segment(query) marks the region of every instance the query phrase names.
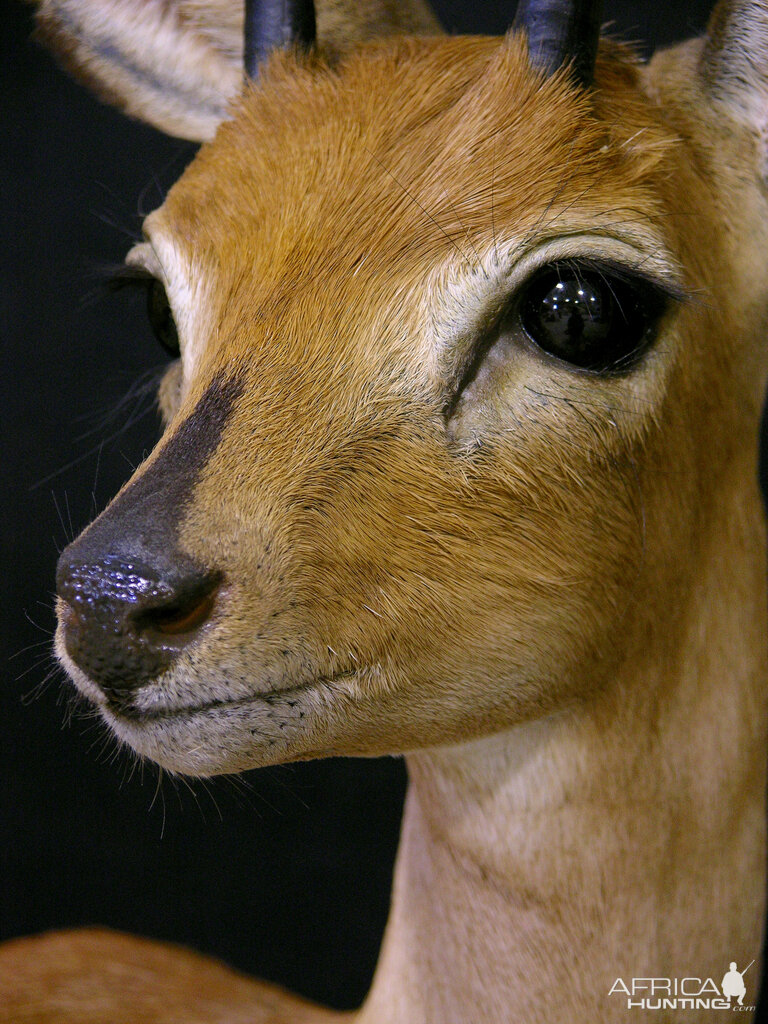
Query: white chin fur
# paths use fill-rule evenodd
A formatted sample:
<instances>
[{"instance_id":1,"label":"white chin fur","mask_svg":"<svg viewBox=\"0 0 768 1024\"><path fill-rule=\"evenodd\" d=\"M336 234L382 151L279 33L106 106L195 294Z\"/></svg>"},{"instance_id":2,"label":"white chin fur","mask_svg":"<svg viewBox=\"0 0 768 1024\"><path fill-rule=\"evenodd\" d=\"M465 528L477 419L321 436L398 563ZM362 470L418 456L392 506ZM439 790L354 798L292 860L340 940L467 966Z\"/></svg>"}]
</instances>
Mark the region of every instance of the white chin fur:
<instances>
[{"instance_id":1,"label":"white chin fur","mask_svg":"<svg viewBox=\"0 0 768 1024\"><path fill-rule=\"evenodd\" d=\"M284 696L270 695L269 701L259 697L191 712L179 712L156 717L134 719L117 715L107 707L101 707L102 716L116 736L139 754L150 759L169 771L194 776L207 776L240 771L294 759L306 754L313 732L312 724L316 719L318 696L308 691L300 694L294 691Z\"/></svg>"},{"instance_id":2,"label":"white chin fur","mask_svg":"<svg viewBox=\"0 0 768 1024\"><path fill-rule=\"evenodd\" d=\"M129 712L122 715L110 706L103 692L68 656L60 626L54 640L57 657L81 695L98 708L104 720L116 737L136 752L172 772L195 776L206 776L237 772L261 766L326 754L318 745L319 724L331 715L338 683L325 680L279 692L255 693L244 684L223 686L215 680L189 679L174 672L137 690ZM189 708L190 692L203 705Z\"/></svg>"}]
</instances>

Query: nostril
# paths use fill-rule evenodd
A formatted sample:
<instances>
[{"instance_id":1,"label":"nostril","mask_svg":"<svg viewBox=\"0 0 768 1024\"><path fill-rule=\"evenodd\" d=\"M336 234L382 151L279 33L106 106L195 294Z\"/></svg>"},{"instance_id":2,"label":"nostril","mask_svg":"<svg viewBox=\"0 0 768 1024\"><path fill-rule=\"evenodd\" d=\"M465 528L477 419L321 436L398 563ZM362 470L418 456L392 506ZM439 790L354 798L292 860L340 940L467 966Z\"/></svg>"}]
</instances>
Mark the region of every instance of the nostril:
<instances>
[{"instance_id":1,"label":"nostril","mask_svg":"<svg viewBox=\"0 0 768 1024\"><path fill-rule=\"evenodd\" d=\"M79 619L74 609L70 603L59 597L60 604L58 613L61 623L65 629L71 631L77 629L80 624Z\"/></svg>"},{"instance_id":2,"label":"nostril","mask_svg":"<svg viewBox=\"0 0 768 1024\"><path fill-rule=\"evenodd\" d=\"M173 600L167 604L144 610L133 617L138 630L153 629L164 635L178 635L191 633L196 630L208 620L215 606L220 580L219 576L202 582L185 593L176 593Z\"/></svg>"},{"instance_id":3,"label":"nostril","mask_svg":"<svg viewBox=\"0 0 768 1024\"><path fill-rule=\"evenodd\" d=\"M172 559L156 557L140 561L109 554L97 560L79 561L69 556L60 562L57 584L62 643L68 657L88 678L100 688L114 706L127 707L135 691L167 670L186 647L195 641L199 630L213 615L223 576L178 553Z\"/></svg>"}]
</instances>

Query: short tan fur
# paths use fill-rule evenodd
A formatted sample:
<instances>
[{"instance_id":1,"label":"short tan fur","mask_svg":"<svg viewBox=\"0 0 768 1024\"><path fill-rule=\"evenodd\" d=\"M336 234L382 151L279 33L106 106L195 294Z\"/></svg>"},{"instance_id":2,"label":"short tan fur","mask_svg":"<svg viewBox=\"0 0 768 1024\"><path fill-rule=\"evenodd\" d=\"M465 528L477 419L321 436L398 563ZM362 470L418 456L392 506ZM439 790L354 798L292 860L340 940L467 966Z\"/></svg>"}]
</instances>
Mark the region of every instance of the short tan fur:
<instances>
[{"instance_id":1,"label":"short tan fur","mask_svg":"<svg viewBox=\"0 0 768 1024\"><path fill-rule=\"evenodd\" d=\"M174 771L205 774L331 754L406 754L410 779L390 920L372 992L354 1020L362 1024L491 1024L507 1021L613 1022L627 1010L607 994L616 978L718 976L727 961L759 959L764 921L766 706L765 530L756 475L758 424L768 369L766 118L768 114L768 4L720 0L710 36L659 54L645 67L619 44L602 41L593 91L575 87L565 70L547 79L530 66L525 38L395 38L327 45L330 56L273 55L145 227L147 240L128 257L163 280L178 325L183 355L160 387L167 432L136 478L151 473L212 389L237 381L237 396L178 523L181 550L222 575L214 611L163 676L138 687L122 716L69 655L60 625L57 652L121 740ZM138 1022L336 1020L232 974L231 993L212 964L210 1005L191 999L183 982L194 955L99 932L22 941L0 952L5 1020L95 1022L115 1019L96 1000L110 971L116 1001L130 990ZM670 297L654 343L625 373L584 373L539 350L522 333L500 333L467 378L477 343L542 265L587 259L651 281ZM680 1009L670 1021L731 1020L730 1012ZM152 980L134 995L130 964L138 948ZM750 39L748 67L733 40Z\"/></svg>"}]
</instances>

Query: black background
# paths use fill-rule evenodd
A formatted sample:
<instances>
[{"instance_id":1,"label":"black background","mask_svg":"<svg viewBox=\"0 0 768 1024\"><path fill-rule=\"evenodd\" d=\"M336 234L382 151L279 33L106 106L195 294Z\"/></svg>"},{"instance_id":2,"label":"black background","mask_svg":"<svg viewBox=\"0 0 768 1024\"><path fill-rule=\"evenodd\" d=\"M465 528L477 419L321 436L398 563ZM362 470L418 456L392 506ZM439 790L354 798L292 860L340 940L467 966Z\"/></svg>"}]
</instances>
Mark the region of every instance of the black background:
<instances>
[{"instance_id":1,"label":"black background","mask_svg":"<svg viewBox=\"0 0 768 1024\"><path fill-rule=\"evenodd\" d=\"M107 293L100 283L102 268L120 262L148 213L194 154L195 147L169 139L102 106L66 77L31 39L30 11L10 0L0 0L0 175L2 198L0 329L2 337L2 606L3 684L0 719L0 938L93 922L185 943L323 1002L346 1008L361 1002L370 980L385 919L405 778L400 760L330 761L251 772L240 781L175 782L134 766L94 722L78 718L65 727L67 703L60 673L42 684L50 669L53 573L58 551L105 504L158 436L151 384L163 360L138 304ZM623 38L667 43L702 30L710 4L691 0L678 5L608 1L605 14ZM503 32L515 4L441 1L434 6L451 31Z\"/></svg>"}]
</instances>

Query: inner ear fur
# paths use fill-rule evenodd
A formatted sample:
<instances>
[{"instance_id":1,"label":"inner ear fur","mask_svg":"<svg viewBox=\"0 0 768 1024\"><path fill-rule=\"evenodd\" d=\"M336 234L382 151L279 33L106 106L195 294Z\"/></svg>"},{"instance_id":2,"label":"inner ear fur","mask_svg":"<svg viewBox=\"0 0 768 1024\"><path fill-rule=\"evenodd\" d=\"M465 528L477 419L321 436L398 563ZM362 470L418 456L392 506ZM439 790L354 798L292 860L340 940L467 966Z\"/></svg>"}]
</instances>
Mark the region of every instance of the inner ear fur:
<instances>
[{"instance_id":1,"label":"inner ear fur","mask_svg":"<svg viewBox=\"0 0 768 1024\"><path fill-rule=\"evenodd\" d=\"M729 108L731 115L752 127L765 140L768 133L768 0L720 0L711 17L698 68L713 100Z\"/></svg>"},{"instance_id":2,"label":"inner ear fur","mask_svg":"<svg viewBox=\"0 0 768 1024\"><path fill-rule=\"evenodd\" d=\"M105 101L171 135L195 141L209 141L227 114L229 102L241 89L243 78L243 3L233 0L38 0L38 37L56 53L62 64ZM332 59L349 46L379 36L399 33L434 34L440 29L425 0L356 0L317 0L318 43L321 51Z\"/></svg>"},{"instance_id":3,"label":"inner ear fur","mask_svg":"<svg viewBox=\"0 0 768 1024\"><path fill-rule=\"evenodd\" d=\"M107 102L169 134L194 141L210 140L226 114L229 101L242 85L242 8L220 2L203 4L196 0L142 0L41 0L37 13L38 37L54 51L65 67Z\"/></svg>"}]
</instances>

